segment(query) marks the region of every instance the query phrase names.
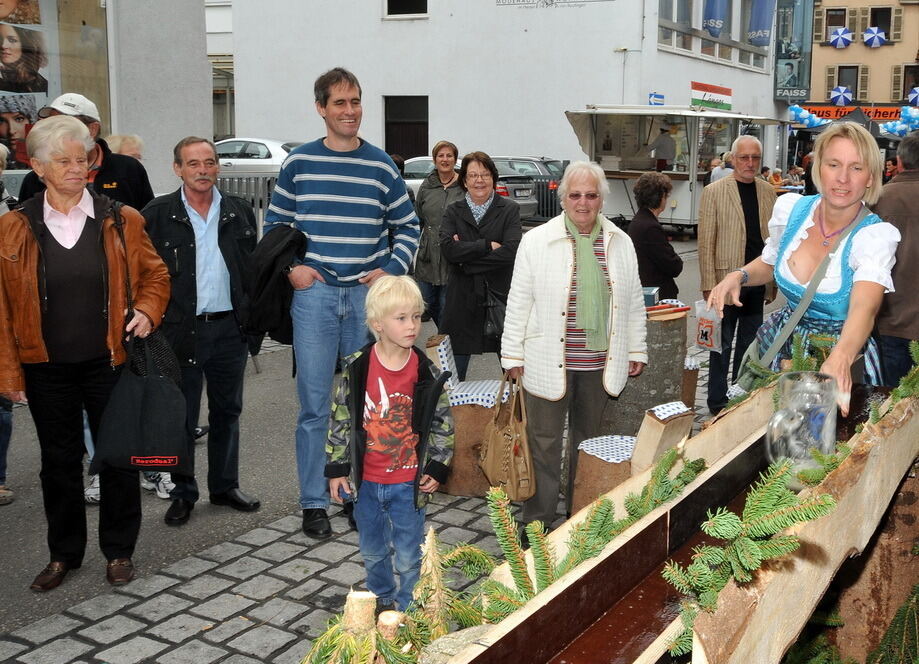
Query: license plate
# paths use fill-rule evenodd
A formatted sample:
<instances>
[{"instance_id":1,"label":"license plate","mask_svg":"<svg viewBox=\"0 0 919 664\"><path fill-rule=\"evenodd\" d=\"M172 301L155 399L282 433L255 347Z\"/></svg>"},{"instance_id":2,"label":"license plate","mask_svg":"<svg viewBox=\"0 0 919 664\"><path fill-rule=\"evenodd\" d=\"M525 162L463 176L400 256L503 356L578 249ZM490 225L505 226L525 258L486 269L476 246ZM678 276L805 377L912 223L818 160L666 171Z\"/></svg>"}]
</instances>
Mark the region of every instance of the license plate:
<instances>
[{"instance_id":1,"label":"license plate","mask_svg":"<svg viewBox=\"0 0 919 664\"><path fill-rule=\"evenodd\" d=\"M519 190L515 190L515 197L521 198L528 197L532 194L530 189L517 189Z\"/></svg>"}]
</instances>

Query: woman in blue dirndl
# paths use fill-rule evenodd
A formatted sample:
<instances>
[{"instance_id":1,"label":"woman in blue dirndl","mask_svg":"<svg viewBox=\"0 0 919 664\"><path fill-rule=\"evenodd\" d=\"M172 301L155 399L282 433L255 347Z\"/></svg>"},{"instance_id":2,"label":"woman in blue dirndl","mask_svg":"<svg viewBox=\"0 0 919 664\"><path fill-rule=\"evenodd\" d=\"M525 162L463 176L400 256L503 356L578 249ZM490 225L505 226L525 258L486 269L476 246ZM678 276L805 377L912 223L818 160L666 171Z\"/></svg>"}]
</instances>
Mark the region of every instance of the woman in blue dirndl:
<instances>
[{"instance_id":1,"label":"woman in blue dirndl","mask_svg":"<svg viewBox=\"0 0 919 664\"><path fill-rule=\"evenodd\" d=\"M814 272L828 253L830 262L811 302L793 333L803 337L805 352L813 355L818 335L832 347L819 370L836 378L841 410L845 416L852 384L851 365L860 354L865 356L865 382L881 385L880 366L877 345L870 336L884 293L895 289L890 275L900 235L896 228L873 214L861 215L863 206L873 204L880 195L882 164L874 139L862 126L846 122L832 124L818 138L814 146L813 179L820 194L811 197L788 193L777 199L769 224L770 236L760 257L728 274L711 292L708 303L720 311L725 304L739 304L739 287L764 284L774 278L788 305L770 314L756 334L761 357L767 350L802 297ZM791 358L791 336L774 359L771 369L778 370L783 359ZM833 250L841 234L844 238Z\"/></svg>"}]
</instances>

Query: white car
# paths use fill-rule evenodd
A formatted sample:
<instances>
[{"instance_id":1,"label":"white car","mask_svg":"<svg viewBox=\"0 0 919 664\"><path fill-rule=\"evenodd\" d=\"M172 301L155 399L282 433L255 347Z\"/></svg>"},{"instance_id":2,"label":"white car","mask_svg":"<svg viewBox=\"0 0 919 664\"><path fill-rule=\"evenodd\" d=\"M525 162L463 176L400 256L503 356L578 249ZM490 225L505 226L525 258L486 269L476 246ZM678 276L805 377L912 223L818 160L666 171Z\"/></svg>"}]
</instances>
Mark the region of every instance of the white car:
<instances>
[{"instance_id":1,"label":"white car","mask_svg":"<svg viewBox=\"0 0 919 664\"><path fill-rule=\"evenodd\" d=\"M435 166L432 158L427 156L420 156L412 158L406 160L404 166L404 179L407 186L412 190L416 197L421 184L428 175L434 170ZM458 172L459 166L457 163L456 169Z\"/></svg>"},{"instance_id":2,"label":"white car","mask_svg":"<svg viewBox=\"0 0 919 664\"><path fill-rule=\"evenodd\" d=\"M292 149L303 143L295 141L287 142L269 139L238 137L222 140L216 143L217 154L222 176L237 175L264 174L277 175L284 160Z\"/></svg>"}]
</instances>

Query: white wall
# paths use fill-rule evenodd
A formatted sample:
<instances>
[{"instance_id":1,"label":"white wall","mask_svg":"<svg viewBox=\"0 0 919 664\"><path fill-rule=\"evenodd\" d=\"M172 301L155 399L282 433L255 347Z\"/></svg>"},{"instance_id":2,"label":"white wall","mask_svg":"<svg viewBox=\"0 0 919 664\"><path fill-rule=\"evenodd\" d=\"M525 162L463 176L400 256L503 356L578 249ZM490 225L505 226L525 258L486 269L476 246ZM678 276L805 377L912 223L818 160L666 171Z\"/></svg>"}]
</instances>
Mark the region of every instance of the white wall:
<instances>
[{"instance_id":1,"label":"white wall","mask_svg":"<svg viewBox=\"0 0 919 664\"><path fill-rule=\"evenodd\" d=\"M771 72L762 73L657 51L657 0L615 0L548 7L499 6L495 0L430 0L428 18L416 20L383 20L384 0L255 0L233 0L233 25L236 69L237 134L309 141L325 133L313 104L312 83L319 74L336 65L352 70L362 83L364 105L363 138L382 146L384 125L383 102L384 95L427 95L429 99L429 144L443 138L456 142L462 152L479 148L493 154L538 154L571 159L584 157L562 112L594 103L646 104L649 91L664 93L668 104L689 104L691 79L733 87L735 110L774 117L776 109L771 97Z\"/></svg>"},{"instance_id":2,"label":"white wall","mask_svg":"<svg viewBox=\"0 0 919 664\"><path fill-rule=\"evenodd\" d=\"M111 13L109 36L111 40L112 133L137 133L145 139L144 164L155 192L163 193L176 189L178 181L172 170L172 149L176 142L186 135L212 136L212 116L211 69L206 56L204 4L187 0L118 0L107 5Z\"/></svg>"}]
</instances>

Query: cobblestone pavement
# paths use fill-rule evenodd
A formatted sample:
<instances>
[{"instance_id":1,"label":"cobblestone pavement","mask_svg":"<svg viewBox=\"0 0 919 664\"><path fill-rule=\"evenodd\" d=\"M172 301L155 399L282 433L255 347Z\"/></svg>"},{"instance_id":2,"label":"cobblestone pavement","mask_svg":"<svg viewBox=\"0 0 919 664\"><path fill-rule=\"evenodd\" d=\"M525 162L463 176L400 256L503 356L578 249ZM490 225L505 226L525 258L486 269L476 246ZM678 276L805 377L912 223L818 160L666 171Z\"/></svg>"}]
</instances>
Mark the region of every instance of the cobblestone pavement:
<instances>
[{"instance_id":1,"label":"cobblestone pavement","mask_svg":"<svg viewBox=\"0 0 919 664\"><path fill-rule=\"evenodd\" d=\"M307 652L313 639L324 630L327 620L342 609L348 588L362 588L365 574L358 550L356 532L349 531L345 517L334 507L332 513L333 538L319 543L302 535L300 515L288 516L249 531L232 540L211 547L113 591L88 600L0 637L0 661L30 664L56 664L102 662L118 664L153 662L160 664L247 664L252 663L297 664ZM427 510L428 524L434 526L443 543L469 542L497 554L498 548L488 519L484 499L436 495ZM454 587L460 588L468 582L455 578Z\"/></svg>"}]
</instances>

